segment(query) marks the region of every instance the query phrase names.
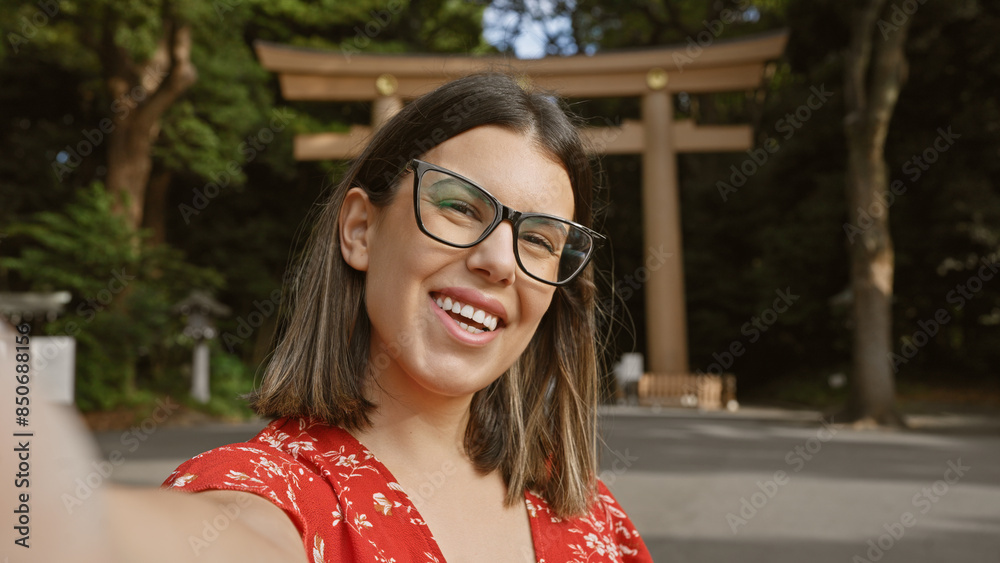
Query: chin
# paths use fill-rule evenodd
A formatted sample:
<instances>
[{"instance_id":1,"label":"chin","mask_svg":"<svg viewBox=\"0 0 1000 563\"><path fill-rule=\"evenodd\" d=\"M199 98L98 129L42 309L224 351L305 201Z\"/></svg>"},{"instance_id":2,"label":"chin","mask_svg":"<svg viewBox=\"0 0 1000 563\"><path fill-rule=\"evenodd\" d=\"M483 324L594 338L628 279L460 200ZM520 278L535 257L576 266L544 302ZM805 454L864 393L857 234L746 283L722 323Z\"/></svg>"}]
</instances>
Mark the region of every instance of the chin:
<instances>
[{"instance_id":1,"label":"chin","mask_svg":"<svg viewBox=\"0 0 1000 563\"><path fill-rule=\"evenodd\" d=\"M439 364L432 367L432 373L419 376L411 376L418 385L427 391L445 397L456 398L470 397L475 393L487 387L501 376L502 372L492 375L474 370L447 367Z\"/></svg>"}]
</instances>

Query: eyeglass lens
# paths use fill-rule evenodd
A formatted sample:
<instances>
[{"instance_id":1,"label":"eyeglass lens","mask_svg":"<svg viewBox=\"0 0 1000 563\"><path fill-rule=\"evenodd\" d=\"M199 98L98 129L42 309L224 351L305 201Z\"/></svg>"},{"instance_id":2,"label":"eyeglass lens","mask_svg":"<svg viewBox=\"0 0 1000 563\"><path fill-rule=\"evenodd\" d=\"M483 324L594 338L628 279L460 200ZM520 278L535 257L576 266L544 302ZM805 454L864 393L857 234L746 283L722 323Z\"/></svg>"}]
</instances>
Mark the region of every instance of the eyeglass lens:
<instances>
[{"instance_id":1,"label":"eyeglass lens","mask_svg":"<svg viewBox=\"0 0 1000 563\"><path fill-rule=\"evenodd\" d=\"M494 221L500 211L490 196L478 187L452 175L431 169L424 172L418 183L419 218L428 233L444 242L456 245L471 245L479 240ZM516 228L517 237L516 254L524 270L531 275L546 281L558 283L570 278L580 269L588 257L593 243L590 235L567 222L547 217L529 216L521 220Z\"/></svg>"}]
</instances>

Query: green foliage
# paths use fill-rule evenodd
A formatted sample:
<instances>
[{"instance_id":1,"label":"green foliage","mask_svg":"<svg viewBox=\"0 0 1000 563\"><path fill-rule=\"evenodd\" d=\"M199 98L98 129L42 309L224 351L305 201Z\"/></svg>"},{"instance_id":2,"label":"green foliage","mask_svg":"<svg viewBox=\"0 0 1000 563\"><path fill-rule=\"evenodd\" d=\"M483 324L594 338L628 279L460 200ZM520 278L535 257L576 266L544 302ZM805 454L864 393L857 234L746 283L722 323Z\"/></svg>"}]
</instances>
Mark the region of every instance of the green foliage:
<instances>
[{"instance_id":1,"label":"green foliage","mask_svg":"<svg viewBox=\"0 0 1000 563\"><path fill-rule=\"evenodd\" d=\"M140 257L135 242L135 236L125 223L114 215L112 198L104 194L100 184L81 191L77 203L65 207L62 213L40 212L27 222L10 225L7 230L10 235L26 237L36 244L23 250L20 257L3 258L2 265L32 280L32 289L39 291L71 290L84 295L94 295L106 285L107 279L117 270L136 272Z\"/></svg>"},{"instance_id":2,"label":"green foliage","mask_svg":"<svg viewBox=\"0 0 1000 563\"><path fill-rule=\"evenodd\" d=\"M896 263L893 312L894 352L900 356L907 343L928 341L896 367L901 390L908 381L921 380L948 384L960 379L983 382L996 381L1000 331L1000 284L983 279L971 298L962 297L956 290L978 276L982 263L1000 259L1000 166L995 156L1000 149L1000 114L991 85L1000 78L997 43L991 39L1000 27L1000 7L993 2L923 3L914 15L907 45L909 71L891 122L886 149L890 179L902 191L889 208ZM844 3L796 1L791 4L788 20L793 32L788 51L793 72L807 81L838 84L842 70L839 59L831 56L831 47L838 48L846 36L847 14ZM826 177L839 178L841 173L825 164L829 153L819 152L799 161L799 168L827 167ZM936 335L919 334L940 310L950 318ZM942 153L933 148L935 140L949 129L960 136ZM858 210L846 210L841 221L856 221Z\"/></svg>"},{"instance_id":3,"label":"green foliage","mask_svg":"<svg viewBox=\"0 0 1000 563\"><path fill-rule=\"evenodd\" d=\"M257 39L281 42L309 48L340 49L347 53L370 52L443 52L484 53L492 50L482 37L480 24L486 3L481 1L437 0L414 2L407 0L362 0L347 2L333 0L311 3L294 0L272 1L245 2L247 13L254 14L248 20L248 31ZM227 0L216 0L217 5Z\"/></svg>"},{"instance_id":4,"label":"green foliage","mask_svg":"<svg viewBox=\"0 0 1000 563\"><path fill-rule=\"evenodd\" d=\"M209 413L230 418L249 418L253 413L242 398L253 389L253 375L245 363L237 356L225 352L221 346L213 346L210 361L210 378L211 398L208 404L204 407Z\"/></svg>"},{"instance_id":5,"label":"green foliage","mask_svg":"<svg viewBox=\"0 0 1000 563\"><path fill-rule=\"evenodd\" d=\"M342 131L371 120L368 103L283 102L276 79L261 67L252 50L255 39L353 53L486 53L494 51L480 33L485 1L301 0L41 0L59 12L40 18L38 1L0 2L0 209L0 283L9 290L68 290L74 295L66 316L48 326L48 333L77 335L80 405L92 410L142 400L153 393L188 394L191 342L181 336L182 321L170 308L194 287L215 289L234 314L218 321L220 333L231 331L280 285L289 258L302 242L296 231L312 205L343 170L343 163L296 163L291 156L291 138L298 132ZM843 103L839 55L847 36L847 3L830 0L619 1L582 0L545 3L493 0L492 9L516 13L522 24L563 16L568 25L547 27L549 53L591 53L602 50L688 43L728 9L742 16L720 30L719 42L786 26L792 33L787 53L756 97L730 93L676 97L675 115L705 124L752 123L758 148L768 137L780 141L780 150L724 201L717 185L748 157L747 153L679 156L685 279L692 369L706 369L737 340L748 350L731 365L744 392L824 405L825 375L845 368L851 333L846 308L832 300L849 284L845 230ZM916 12L908 49L910 69L890 130L887 155L892 179L904 181L908 190L890 209L896 257L894 324L899 348L941 307L952 319L899 370L900 384L960 371L971 381L995 379L1000 356L1000 281L988 281L959 309L947 301L951 291L977 274L979 261L1000 251L1000 108L993 85L1000 80L1000 53L994 39L1000 26L1000 4L982 2L926 2ZM167 245L150 248L113 217L111 203L96 186L106 175L106 147L101 143L61 182L51 170L58 153L85 140L83 133L114 114L105 79L105 36L137 62L145 61L162 38L166 18L191 25L198 80L164 116L154 148L154 170L172 175L165 211ZM607 193L603 227L614 243L597 261L619 285L643 265L639 156L607 156L602 163ZM245 391L271 336L267 322L230 353L213 344L213 413L235 413L231 398ZM641 286L621 302L635 330L616 328L617 352L645 348L645 303ZM573 107L597 124L640 117L637 99L578 100ZM775 126L824 83L835 95L788 139ZM903 167L932 144L940 127L962 134L955 146L915 179ZM751 344L741 328L770 307L779 288L802 296ZM292 121L261 149L245 150L277 111L291 111ZM224 174L226 182L209 204L186 222L178 210ZM114 271L136 276L125 291L110 294ZM500 41L498 50L509 53L514 43ZM540 6L552 7L549 14L531 12Z\"/></svg>"},{"instance_id":6,"label":"green foliage","mask_svg":"<svg viewBox=\"0 0 1000 563\"><path fill-rule=\"evenodd\" d=\"M706 31L711 34L711 41L734 38L749 34L773 30L783 24L788 0L770 0L764 1L730 0L707 2L692 0L648 0L624 2L613 0L557 0L547 3L518 0L493 0L491 9L518 22L517 27L508 31L498 45L501 50L513 51L518 35L532 29L546 29L545 50L547 55L588 53L592 54L600 50L657 46L669 44L685 45L688 39L698 42L698 35Z\"/></svg>"},{"instance_id":7,"label":"green foliage","mask_svg":"<svg viewBox=\"0 0 1000 563\"><path fill-rule=\"evenodd\" d=\"M78 340L76 400L82 410L108 409L141 401L146 395L137 394L138 365L141 359L156 365L177 346L177 336L182 330L181 321L171 308L193 287L215 289L222 286L222 278L211 269L196 267L184 261L180 252L167 246L144 247L143 234L134 235L113 210L113 199L99 183L78 192L77 198L60 213L41 212L23 222L9 225L8 232L23 244L20 255L0 257L0 268L13 272L28 289L35 291L69 291L73 297L65 315L45 327L46 334L73 336Z\"/></svg>"},{"instance_id":8,"label":"green foliage","mask_svg":"<svg viewBox=\"0 0 1000 563\"><path fill-rule=\"evenodd\" d=\"M486 3L451 0L403 1L202 0L39 0L58 10L43 24L21 30L23 19L30 23L41 5L36 1L0 3L0 84L0 254L0 286L8 290L69 290L74 297L66 315L48 326L50 334L74 333L78 340L78 395L84 409L103 409L146 399L151 393L187 396L191 342L180 336L182 321L170 308L194 287L220 290L216 298L233 308L232 317L218 320L220 333L237 330L238 323L280 286L288 260L301 242L296 231L327 184L345 169L343 163L296 163L291 156L292 137L299 132L346 131L350 125L370 123L370 108L364 103L282 102L277 81L257 61L252 44L257 40L359 52L492 52L482 37L480 22ZM113 53L124 53L137 66L146 62L162 40L168 20L191 27L192 61L199 78L163 116L153 148L153 175L170 177L163 215L166 245L150 246L114 219L110 201L97 193L107 173L106 142L97 142L72 172L60 178L52 172L61 151L75 150L103 120L134 109L135 98L112 99L106 81ZM236 414L232 398L248 389L251 373L267 352L271 323L229 353L213 350L213 391L219 394L207 408L212 412ZM97 301L110 282L112 269L137 276L105 305ZM186 220L180 210L213 183L221 187L208 205ZM276 111L292 117L284 130L269 129ZM7 33L20 33L23 40L13 48Z\"/></svg>"}]
</instances>

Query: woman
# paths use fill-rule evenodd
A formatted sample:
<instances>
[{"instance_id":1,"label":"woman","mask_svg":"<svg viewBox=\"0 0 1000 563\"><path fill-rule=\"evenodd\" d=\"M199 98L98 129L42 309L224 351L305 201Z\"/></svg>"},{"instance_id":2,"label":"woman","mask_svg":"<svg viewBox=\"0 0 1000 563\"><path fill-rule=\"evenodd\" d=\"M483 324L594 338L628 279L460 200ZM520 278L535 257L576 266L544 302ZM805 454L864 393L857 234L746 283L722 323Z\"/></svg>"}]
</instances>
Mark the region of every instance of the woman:
<instances>
[{"instance_id":1,"label":"woman","mask_svg":"<svg viewBox=\"0 0 1000 563\"><path fill-rule=\"evenodd\" d=\"M588 262L602 237L592 230L591 171L574 124L550 97L526 91L507 75L489 74L458 79L411 103L375 134L320 212L296 280L286 327L252 404L260 415L277 419L252 441L214 449L183 464L163 484L175 490L196 492L220 506L240 507L241 526L268 537L276 550L299 561L648 561L649 554L630 521L604 486L596 481L596 409L595 290ZM214 547L203 537L191 546L208 552Z\"/></svg>"}]
</instances>

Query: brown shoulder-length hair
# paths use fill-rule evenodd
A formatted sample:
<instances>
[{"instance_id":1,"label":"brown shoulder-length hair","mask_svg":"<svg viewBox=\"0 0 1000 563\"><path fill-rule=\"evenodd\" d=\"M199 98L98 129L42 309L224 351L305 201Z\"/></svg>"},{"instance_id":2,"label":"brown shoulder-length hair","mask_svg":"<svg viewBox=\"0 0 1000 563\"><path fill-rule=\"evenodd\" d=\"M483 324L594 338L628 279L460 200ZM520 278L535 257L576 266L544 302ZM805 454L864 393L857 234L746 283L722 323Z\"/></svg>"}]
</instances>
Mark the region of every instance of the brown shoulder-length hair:
<instances>
[{"instance_id":1,"label":"brown shoulder-length hair","mask_svg":"<svg viewBox=\"0 0 1000 563\"><path fill-rule=\"evenodd\" d=\"M371 328L365 305L365 274L350 267L342 257L337 223L346 192L355 185L364 189L375 206L387 206L400 189L400 177L409 161L446 140L474 127L494 125L531 136L539 148L566 167L576 203L574 221L592 226L593 175L573 118L555 96L531 90L506 74L488 73L459 78L411 102L379 129L320 208L306 248L289 287L289 299L282 300L284 324L259 389L250 396L252 408L263 417L309 416L350 429L368 426L374 405L363 396L364 380L390 358L370 356L369 340ZM507 485L506 504L519 502L526 487L543 496L557 514L567 517L584 513L592 500L595 483L597 436L596 411L598 391L594 277L591 265L574 282L557 288L549 308L523 354L500 378L474 395L464 440L467 453L482 473L499 469Z\"/></svg>"}]
</instances>

